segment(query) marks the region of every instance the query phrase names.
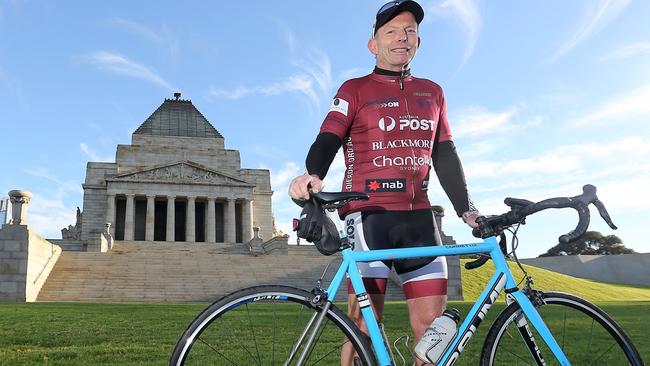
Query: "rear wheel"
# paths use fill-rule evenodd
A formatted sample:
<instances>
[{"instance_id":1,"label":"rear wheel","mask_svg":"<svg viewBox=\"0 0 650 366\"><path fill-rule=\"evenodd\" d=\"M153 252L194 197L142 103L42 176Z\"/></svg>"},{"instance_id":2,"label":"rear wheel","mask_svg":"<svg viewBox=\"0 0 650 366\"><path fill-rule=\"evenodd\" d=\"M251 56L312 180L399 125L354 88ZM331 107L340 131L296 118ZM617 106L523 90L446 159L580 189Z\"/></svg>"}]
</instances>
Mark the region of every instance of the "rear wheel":
<instances>
[{"instance_id":1,"label":"rear wheel","mask_svg":"<svg viewBox=\"0 0 650 366\"><path fill-rule=\"evenodd\" d=\"M170 365L296 365L305 347L309 333L305 336L303 332L312 330L311 321L322 312L321 302L314 300L314 295L304 290L283 286L256 286L230 294L215 302L197 316L180 338L170 358ZM375 365L373 353L367 339L345 314L333 305L327 311L321 327L317 332L316 340L304 363L306 365L328 365L339 364L342 345L350 341L359 356L362 365Z\"/></svg>"},{"instance_id":2,"label":"rear wheel","mask_svg":"<svg viewBox=\"0 0 650 366\"><path fill-rule=\"evenodd\" d=\"M541 294L545 304L536 308L572 365L626 365L639 366L644 365L637 351L627 336L614 320L599 308L583 299L567 294L550 292ZM503 365L559 365L539 335L528 322L518 304L513 302L500 314L491 327L485 342L481 357L481 366Z\"/></svg>"}]
</instances>

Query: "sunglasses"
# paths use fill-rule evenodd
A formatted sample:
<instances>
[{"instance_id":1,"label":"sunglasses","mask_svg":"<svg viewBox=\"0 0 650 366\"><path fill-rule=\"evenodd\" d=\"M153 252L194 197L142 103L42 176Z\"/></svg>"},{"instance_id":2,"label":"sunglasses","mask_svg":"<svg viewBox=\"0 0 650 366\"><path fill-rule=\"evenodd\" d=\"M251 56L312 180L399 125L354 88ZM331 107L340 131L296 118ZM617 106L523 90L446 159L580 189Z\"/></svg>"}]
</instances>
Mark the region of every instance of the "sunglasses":
<instances>
[{"instance_id":1,"label":"sunglasses","mask_svg":"<svg viewBox=\"0 0 650 366\"><path fill-rule=\"evenodd\" d=\"M395 1L391 1L383 5L378 11L376 16L378 16L382 13L394 7L399 5L408 0L397 0Z\"/></svg>"},{"instance_id":2,"label":"sunglasses","mask_svg":"<svg viewBox=\"0 0 650 366\"><path fill-rule=\"evenodd\" d=\"M376 19L383 13L405 2L410 0L395 0L387 3L382 6L378 11L376 15ZM376 21L374 25L373 23L371 38L374 38L376 31Z\"/></svg>"}]
</instances>

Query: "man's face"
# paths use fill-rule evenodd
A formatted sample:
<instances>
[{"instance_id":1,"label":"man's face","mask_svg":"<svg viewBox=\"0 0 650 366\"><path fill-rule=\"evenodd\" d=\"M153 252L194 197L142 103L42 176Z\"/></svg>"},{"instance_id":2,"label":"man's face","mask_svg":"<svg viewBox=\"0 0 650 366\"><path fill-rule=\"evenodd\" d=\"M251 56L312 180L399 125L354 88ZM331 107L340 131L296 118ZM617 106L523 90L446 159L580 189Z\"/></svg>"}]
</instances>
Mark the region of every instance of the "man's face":
<instances>
[{"instance_id":1,"label":"man's face","mask_svg":"<svg viewBox=\"0 0 650 366\"><path fill-rule=\"evenodd\" d=\"M404 11L378 29L374 38L369 41L368 46L369 50L376 56L376 65L383 69L394 71L400 71L404 65L408 64L414 56L419 43L418 32L418 25L412 13Z\"/></svg>"}]
</instances>

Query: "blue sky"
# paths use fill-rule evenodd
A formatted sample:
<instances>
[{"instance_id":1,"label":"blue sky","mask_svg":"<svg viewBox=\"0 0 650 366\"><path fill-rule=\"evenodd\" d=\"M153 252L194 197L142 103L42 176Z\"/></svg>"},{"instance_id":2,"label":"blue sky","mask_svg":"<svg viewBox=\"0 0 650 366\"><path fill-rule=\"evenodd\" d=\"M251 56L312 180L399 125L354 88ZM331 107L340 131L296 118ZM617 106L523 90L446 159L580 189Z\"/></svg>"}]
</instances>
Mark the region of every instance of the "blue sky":
<instances>
[{"instance_id":1,"label":"blue sky","mask_svg":"<svg viewBox=\"0 0 650 366\"><path fill-rule=\"evenodd\" d=\"M366 46L379 1L321 2L290 1L190 2L171 1L113 2L2 0L0 6L0 127L2 134L0 195L16 187L34 192L29 221L43 237L60 238L60 229L74 223L76 205L81 207L86 161L114 161L117 144L129 144L131 134L173 91L181 90L226 138L226 147L240 150L243 168L270 168L274 192L273 201L277 225L286 232L298 210L285 195L290 179L304 171L304 157L339 85L346 79L367 74L375 64ZM472 196L483 213L502 213L506 208L501 201L508 196L538 200L549 197L579 194L585 183L595 184L619 229L613 232L592 212L592 229L620 236L626 245L640 252L650 252L646 229L650 207L650 126L650 2L638 0L591 0L528 2L494 2L470 0L422 1L426 16L420 28L421 46L412 67L413 75L433 79L445 89L452 132L465 169ZM521 232L520 257L536 256L557 243L557 237L576 226L574 213L555 210L531 217ZM439 187L430 190L431 202L446 206L445 230L460 242L472 240ZM344 163L337 159L326 180L327 190L339 190Z\"/></svg>"}]
</instances>

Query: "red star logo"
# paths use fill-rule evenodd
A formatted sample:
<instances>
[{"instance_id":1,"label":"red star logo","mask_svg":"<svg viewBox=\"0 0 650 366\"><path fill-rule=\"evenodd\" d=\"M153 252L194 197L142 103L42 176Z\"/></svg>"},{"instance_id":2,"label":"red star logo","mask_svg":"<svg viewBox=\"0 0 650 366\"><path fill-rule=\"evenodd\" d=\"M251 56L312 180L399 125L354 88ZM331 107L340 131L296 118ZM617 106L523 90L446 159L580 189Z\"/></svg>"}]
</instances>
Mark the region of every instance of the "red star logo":
<instances>
[{"instance_id":1,"label":"red star logo","mask_svg":"<svg viewBox=\"0 0 650 366\"><path fill-rule=\"evenodd\" d=\"M376 191L380 186L380 184L376 181L371 181L368 186L369 190L372 191Z\"/></svg>"}]
</instances>

